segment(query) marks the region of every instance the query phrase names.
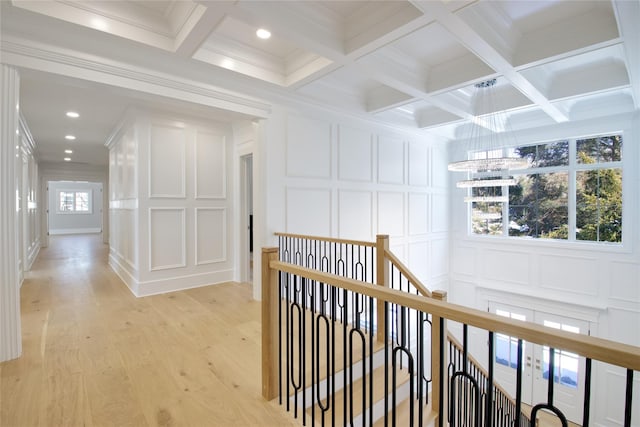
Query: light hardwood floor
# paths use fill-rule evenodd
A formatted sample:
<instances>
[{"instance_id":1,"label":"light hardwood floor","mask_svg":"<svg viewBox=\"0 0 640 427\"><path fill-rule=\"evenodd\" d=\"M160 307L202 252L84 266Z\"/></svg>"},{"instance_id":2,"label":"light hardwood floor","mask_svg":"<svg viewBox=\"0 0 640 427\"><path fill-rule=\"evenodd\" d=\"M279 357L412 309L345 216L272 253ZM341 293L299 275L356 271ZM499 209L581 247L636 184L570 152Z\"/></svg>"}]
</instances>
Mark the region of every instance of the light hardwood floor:
<instances>
[{"instance_id":1,"label":"light hardwood floor","mask_svg":"<svg viewBox=\"0 0 640 427\"><path fill-rule=\"evenodd\" d=\"M107 265L108 248L98 235L52 237L49 248L43 249L21 288L23 354L19 359L0 364L0 426L283 426L300 424L276 404L266 402L261 398L260 367L260 304L251 300L250 286L231 283L136 299Z\"/></svg>"}]
</instances>

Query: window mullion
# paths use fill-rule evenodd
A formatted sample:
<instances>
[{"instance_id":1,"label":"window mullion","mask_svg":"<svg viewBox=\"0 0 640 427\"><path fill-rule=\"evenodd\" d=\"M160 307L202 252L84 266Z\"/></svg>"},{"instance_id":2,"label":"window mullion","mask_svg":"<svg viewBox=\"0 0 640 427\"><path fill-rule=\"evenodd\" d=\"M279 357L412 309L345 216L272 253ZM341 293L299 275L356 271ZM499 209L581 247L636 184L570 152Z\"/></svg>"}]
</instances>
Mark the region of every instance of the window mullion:
<instances>
[{"instance_id":1,"label":"window mullion","mask_svg":"<svg viewBox=\"0 0 640 427\"><path fill-rule=\"evenodd\" d=\"M577 201L576 194L577 190L576 175L577 156L576 139L569 139L569 156L568 199L568 241L576 241L576 227Z\"/></svg>"}]
</instances>

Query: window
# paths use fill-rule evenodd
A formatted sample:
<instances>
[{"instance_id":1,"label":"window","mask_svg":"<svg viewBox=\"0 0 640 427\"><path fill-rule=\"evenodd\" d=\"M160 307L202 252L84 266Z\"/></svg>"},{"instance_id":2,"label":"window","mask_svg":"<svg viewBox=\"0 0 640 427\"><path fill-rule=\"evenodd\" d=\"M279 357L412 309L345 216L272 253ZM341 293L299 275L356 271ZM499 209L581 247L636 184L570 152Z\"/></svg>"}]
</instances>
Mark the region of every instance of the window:
<instances>
[{"instance_id":1,"label":"window","mask_svg":"<svg viewBox=\"0 0 640 427\"><path fill-rule=\"evenodd\" d=\"M473 202L471 206L471 230L473 234L502 235L511 237L618 243L622 242L622 135L609 135L582 139L573 139L508 149L514 154L528 160L529 169L514 172L515 185L499 187L478 187L470 189L473 196L502 197L505 201L493 201ZM475 178L487 177L478 173Z\"/></svg>"},{"instance_id":2,"label":"window","mask_svg":"<svg viewBox=\"0 0 640 427\"><path fill-rule=\"evenodd\" d=\"M58 191L58 213L91 213L91 191Z\"/></svg>"}]
</instances>

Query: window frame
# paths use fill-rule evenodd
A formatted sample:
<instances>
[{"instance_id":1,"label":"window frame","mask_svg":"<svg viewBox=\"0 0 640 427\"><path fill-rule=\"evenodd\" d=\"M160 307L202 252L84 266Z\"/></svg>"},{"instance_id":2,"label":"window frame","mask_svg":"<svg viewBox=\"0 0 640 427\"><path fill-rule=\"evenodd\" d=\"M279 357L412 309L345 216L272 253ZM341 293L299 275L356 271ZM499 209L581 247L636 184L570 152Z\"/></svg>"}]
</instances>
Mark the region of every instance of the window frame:
<instances>
[{"instance_id":1,"label":"window frame","mask_svg":"<svg viewBox=\"0 0 640 427\"><path fill-rule=\"evenodd\" d=\"M538 238L531 238L509 235L509 202L502 202L502 227L501 234L495 235L475 233L473 229L473 203L468 203L467 210L467 235L472 238L487 239L507 239L512 242L525 242L534 241L538 244L574 244L587 247L591 246L599 249L605 246L619 249L625 247L625 240L629 242L630 238L624 239L629 227L624 226L628 222L623 219L628 218L625 200L627 196L625 189L627 180L624 165L628 143L625 144L625 131L613 131L590 135L529 142L499 149L505 155L520 147L529 147L565 141L569 143L569 157L567 165L540 167L530 167L526 169L510 171L499 174L487 172L483 173L468 173L468 179L475 178L501 177L505 178L526 175L560 173L568 173L568 188L567 201L568 219L567 223L568 231L568 239ZM620 242L616 242L589 240L580 240L576 238L577 190L577 172L616 169L620 170L622 181L622 234ZM586 139L612 136L617 135L622 137L621 157L619 161L589 163L579 163L577 157L577 141ZM501 186L502 195L509 195L509 186ZM477 150L468 152L468 158L472 159ZM473 188L467 189L467 195L471 195ZM493 152L497 150L487 150Z\"/></svg>"},{"instance_id":2,"label":"window frame","mask_svg":"<svg viewBox=\"0 0 640 427\"><path fill-rule=\"evenodd\" d=\"M93 214L93 189L86 189L82 190L76 189L57 189L56 192L56 213L63 215L89 215ZM60 209L60 200L62 193L73 193L74 196L73 201L73 210L64 210ZM87 210L76 210L78 197L79 193L87 194Z\"/></svg>"}]
</instances>

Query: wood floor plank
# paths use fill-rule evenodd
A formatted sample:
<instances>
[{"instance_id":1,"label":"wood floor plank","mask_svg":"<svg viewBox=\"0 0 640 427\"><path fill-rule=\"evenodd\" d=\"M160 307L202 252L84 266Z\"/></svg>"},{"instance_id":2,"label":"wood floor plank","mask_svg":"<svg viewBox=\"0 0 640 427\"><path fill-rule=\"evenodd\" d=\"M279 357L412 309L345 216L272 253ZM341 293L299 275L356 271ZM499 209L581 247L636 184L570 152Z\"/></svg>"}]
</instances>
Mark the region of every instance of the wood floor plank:
<instances>
[{"instance_id":1,"label":"wood floor plank","mask_svg":"<svg viewBox=\"0 0 640 427\"><path fill-rule=\"evenodd\" d=\"M0 364L0 427L59 426L292 426L300 424L280 406L262 399L260 376L260 304L252 300L250 285L230 283L136 299L108 266L108 249L97 236L52 236L49 248L43 248L21 289L23 355L18 359Z\"/></svg>"}]
</instances>

